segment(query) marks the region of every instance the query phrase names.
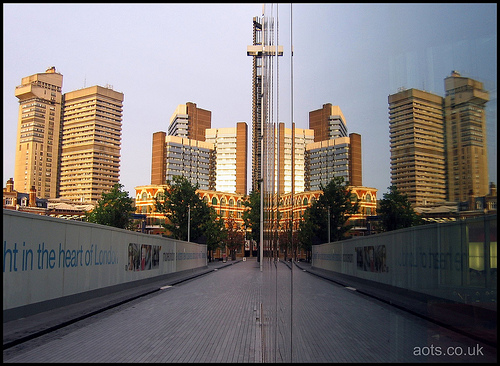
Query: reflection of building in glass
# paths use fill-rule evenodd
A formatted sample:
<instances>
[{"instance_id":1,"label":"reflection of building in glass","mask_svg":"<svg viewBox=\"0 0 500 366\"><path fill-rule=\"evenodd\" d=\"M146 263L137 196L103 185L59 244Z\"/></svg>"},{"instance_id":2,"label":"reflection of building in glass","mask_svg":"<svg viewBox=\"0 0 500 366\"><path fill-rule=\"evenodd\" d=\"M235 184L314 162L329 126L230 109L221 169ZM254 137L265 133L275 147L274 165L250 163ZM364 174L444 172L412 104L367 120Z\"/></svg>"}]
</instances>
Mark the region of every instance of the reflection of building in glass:
<instances>
[{"instance_id":1,"label":"reflection of building in glass","mask_svg":"<svg viewBox=\"0 0 500 366\"><path fill-rule=\"evenodd\" d=\"M390 140L391 154L391 183L402 193L407 195L410 202L415 206L421 206L432 205L445 200L445 154L444 149L442 97L423 91L415 89L401 91L388 97L389 107Z\"/></svg>"},{"instance_id":2,"label":"reflection of building in glass","mask_svg":"<svg viewBox=\"0 0 500 366\"><path fill-rule=\"evenodd\" d=\"M313 246L313 266L343 274L355 275L363 279L387 284L389 280L399 288L418 292L423 296L429 295L435 298L451 300L451 302L438 301L437 305L448 304L442 311L452 310L458 304L474 305L479 309L496 311L497 297L497 219L495 215L491 215L435 225L424 225L402 229L385 233L382 241L380 236L371 236L340 242ZM353 257L354 261L336 261L334 255L341 252L344 257ZM487 311L483 321L488 317L494 320L494 312ZM382 277L376 272L387 272L388 277ZM495 329L496 322L492 322L488 329ZM473 322L478 323L477 316ZM427 315L429 309L426 305Z\"/></svg>"},{"instance_id":3,"label":"reflection of building in glass","mask_svg":"<svg viewBox=\"0 0 500 366\"><path fill-rule=\"evenodd\" d=\"M468 201L470 193L474 196L485 196L488 192L488 166L486 132L486 121L485 106L489 99L489 93L483 89L483 83L464 77L455 71L445 79L444 117L445 129L446 147L447 199L451 201Z\"/></svg>"},{"instance_id":4,"label":"reflection of building in glass","mask_svg":"<svg viewBox=\"0 0 500 366\"><path fill-rule=\"evenodd\" d=\"M350 233L351 236L360 236L370 234L371 228L367 221L368 217L376 215L377 203L377 194L378 190L376 188L357 186L355 187L349 186L351 193L351 200L359 202L359 208L357 213L349 217L348 223L354 225ZM298 230L299 224L307 208L324 193L322 190L307 190L309 191L298 192L294 194L290 192L284 194L279 197L282 203L280 207L280 228L288 228L293 217L293 229Z\"/></svg>"},{"instance_id":5,"label":"reflection of building in glass","mask_svg":"<svg viewBox=\"0 0 500 366\"><path fill-rule=\"evenodd\" d=\"M232 128L218 128L206 129L206 142L213 144L215 152L215 190L224 192L246 194L247 186L247 124L244 122L238 122L236 127Z\"/></svg>"},{"instance_id":6,"label":"reflection of building in glass","mask_svg":"<svg viewBox=\"0 0 500 366\"><path fill-rule=\"evenodd\" d=\"M279 136L277 149L278 153L276 157L280 161L276 163L275 177L279 185L279 194L294 192L302 192L306 189L305 170L305 162L306 146L314 141L314 131L309 129L304 129L296 128L294 123L291 128L285 128L283 121L279 125L279 133L276 135Z\"/></svg>"},{"instance_id":7,"label":"reflection of building in glass","mask_svg":"<svg viewBox=\"0 0 500 366\"><path fill-rule=\"evenodd\" d=\"M431 222L437 222L441 223L451 221L455 221L473 217L476 216L482 216L486 214L494 214L497 210L497 192L496 185L490 181L489 192L486 196L478 196L470 195L468 200L459 202L453 201L447 201L435 206L417 207L416 206L415 211L424 221Z\"/></svg>"},{"instance_id":8,"label":"reflection of building in glass","mask_svg":"<svg viewBox=\"0 0 500 366\"><path fill-rule=\"evenodd\" d=\"M483 83L462 76L454 70L451 75L445 79L445 98L423 91L415 89L403 90L388 97L391 146L391 181L399 190L407 195L410 202L416 207L441 205L445 200L456 202L464 202L470 200L470 196L481 197L488 194L488 170L485 105L489 99L489 93L483 89Z\"/></svg>"}]
</instances>

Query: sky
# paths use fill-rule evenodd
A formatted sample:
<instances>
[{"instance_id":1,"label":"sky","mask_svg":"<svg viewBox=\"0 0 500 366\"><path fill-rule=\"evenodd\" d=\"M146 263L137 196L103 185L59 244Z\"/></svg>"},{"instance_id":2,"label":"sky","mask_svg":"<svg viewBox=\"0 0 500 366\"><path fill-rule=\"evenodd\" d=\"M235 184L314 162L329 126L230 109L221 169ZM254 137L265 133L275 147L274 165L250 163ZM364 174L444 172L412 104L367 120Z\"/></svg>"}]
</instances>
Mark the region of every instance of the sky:
<instances>
[{"instance_id":1,"label":"sky","mask_svg":"<svg viewBox=\"0 0 500 366\"><path fill-rule=\"evenodd\" d=\"M169 121L177 106L189 102L212 112L212 128L235 127L237 122L246 122L251 137L252 97L252 57L246 55L247 46L252 44L252 20L254 16L275 16L278 25L277 42L285 48L278 64L277 118L290 128L292 116L297 128L308 128L308 113L330 103L340 107L346 120L348 132L361 134L362 144L363 186L377 188L380 200L391 184L388 96L403 88L415 88L444 96L444 80L453 70L483 83L491 97L486 107L488 144L489 180L497 184L497 3L400 4L273 4L153 4L3 4L3 9L3 183L13 176L19 104L14 92L23 77L43 72L52 65L63 75L63 93L95 85L111 85L114 90L124 93L122 131L120 182L131 197L135 197L135 187L151 184L152 133L168 130ZM247 177L250 190L251 173ZM289 52L293 45L293 58ZM249 167L251 153L249 141Z\"/></svg>"}]
</instances>

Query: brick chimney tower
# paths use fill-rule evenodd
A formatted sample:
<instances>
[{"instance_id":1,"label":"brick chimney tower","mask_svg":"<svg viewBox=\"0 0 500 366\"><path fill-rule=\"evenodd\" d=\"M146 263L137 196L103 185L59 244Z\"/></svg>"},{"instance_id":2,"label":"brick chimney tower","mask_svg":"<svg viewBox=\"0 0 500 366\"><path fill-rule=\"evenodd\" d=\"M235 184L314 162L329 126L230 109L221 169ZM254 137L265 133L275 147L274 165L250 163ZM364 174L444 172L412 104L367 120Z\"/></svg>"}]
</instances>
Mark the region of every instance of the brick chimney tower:
<instances>
[{"instance_id":1,"label":"brick chimney tower","mask_svg":"<svg viewBox=\"0 0 500 366\"><path fill-rule=\"evenodd\" d=\"M29 207L36 207L36 191L35 186L32 186L29 193Z\"/></svg>"},{"instance_id":2,"label":"brick chimney tower","mask_svg":"<svg viewBox=\"0 0 500 366\"><path fill-rule=\"evenodd\" d=\"M13 188L14 184L13 178L11 178L7 181L6 186L6 192L13 192Z\"/></svg>"}]
</instances>

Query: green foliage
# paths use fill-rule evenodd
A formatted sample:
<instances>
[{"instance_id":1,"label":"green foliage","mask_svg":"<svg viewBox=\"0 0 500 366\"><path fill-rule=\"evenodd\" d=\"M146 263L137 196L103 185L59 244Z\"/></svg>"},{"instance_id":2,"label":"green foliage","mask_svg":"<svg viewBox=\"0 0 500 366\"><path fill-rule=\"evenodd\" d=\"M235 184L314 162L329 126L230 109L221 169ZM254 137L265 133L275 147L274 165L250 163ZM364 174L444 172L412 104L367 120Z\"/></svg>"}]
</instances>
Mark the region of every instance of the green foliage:
<instances>
[{"instance_id":1,"label":"green foliage","mask_svg":"<svg viewBox=\"0 0 500 366\"><path fill-rule=\"evenodd\" d=\"M188 226L190 231L190 240L195 242L201 238L206 232L212 218L211 210L207 203L202 200L196 192L198 185L193 185L187 178L180 176L174 176L172 182L168 181L164 194L164 200L162 201L157 198L155 201L155 207L157 211L163 213L167 220L163 225L173 238L180 240L187 241L188 237Z\"/></svg>"},{"instance_id":2,"label":"green foliage","mask_svg":"<svg viewBox=\"0 0 500 366\"><path fill-rule=\"evenodd\" d=\"M102 193L102 197L98 202L96 207L90 212L85 214L86 221L99 224L125 229L130 229L132 221L131 215L134 211L133 203L133 199L129 197L127 192L122 192L123 185L119 184L115 184L109 193Z\"/></svg>"},{"instance_id":3,"label":"green foliage","mask_svg":"<svg viewBox=\"0 0 500 366\"><path fill-rule=\"evenodd\" d=\"M249 195L244 198L243 205L248 208L243 212L242 217L247 228L251 229L250 235L250 239L260 242L260 213L261 199L259 191L252 191Z\"/></svg>"},{"instance_id":4,"label":"green foliage","mask_svg":"<svg viewBox=\"0 0 500 366\"><path fill-rule=\"evenodd\" d=\"M354 203L351 199L352 192L344 182L343 177L335 177L325 187L321 185L321 189L323 193L311 206L307 208L299 225L299 240L305 250L312 244L324 243L328 241L328 228L330 228L330 242L342 240L347 232L353 227L347 223L350 216L357 213L360 204L356 201ZM328 216L330 220L328 223Z\"/></svg>"},{"instance_id":5,"label":"green foliage","mask_svg":"<svg viewBox=\"0 0 500 366\"><path fill-rule=\"evenodd\" d=\"M377 211L381 222L380 224L383 231L390 231L413 226L419 224L420 220L414 211L406 195L398 191L396 186L389 186L389 192L384 194Z\"/></svg>"},{"instance_id":6,"label":"green foliage","mask_svg":"<svg viewBox=\"0 0 500 366\"><path fill-rule=\"evenodd\" d=\"M227 238L227 232L223 221L212 207L210 207L210 217L205 224L205 233L206 239L207 251L212 252L218 248L222 246L222 242Z\"/></svg>"}]
</instances>

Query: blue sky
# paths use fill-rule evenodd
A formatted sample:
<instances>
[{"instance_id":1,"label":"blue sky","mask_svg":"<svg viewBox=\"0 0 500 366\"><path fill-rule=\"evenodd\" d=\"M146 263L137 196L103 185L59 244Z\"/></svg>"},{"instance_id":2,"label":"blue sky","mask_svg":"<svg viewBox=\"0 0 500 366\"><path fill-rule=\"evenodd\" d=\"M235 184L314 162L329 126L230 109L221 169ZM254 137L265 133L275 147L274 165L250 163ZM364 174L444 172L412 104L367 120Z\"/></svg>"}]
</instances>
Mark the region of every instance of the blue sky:
<instances>
[{"instance_id":1,"label":"blue sky","mask_svg":"<svg viewBox=\"0 0 500 366\"><path fill-rule=\"evenodd\" d=\"M247 122L251 134L251 57L246 55L246 46L252 44L252 17L262 15L262 4L3 4L3 184L14 174L15 143L17 128L18 102L13 92L23 77L45 71L50 65L63 75L63 93L94 85L112 85L115 91L124 92L120 181L131 196L135 196L135 187L150 184L152 134L158 131L167 131L170 117L178 105L193 101L198 107L212 111L212 127L234 127L238 121ZM379 199L390 185L390 154L387 98L401 87L422 89L444 97L444 79L453 70L482 82L491 95L487 108L488 150L491 181L497 183L497 113L496 100L497 78L497 4L292 4L292 19L290 27L290 4L266 5L266 13L279 16L279 42L286 49L279 66L279 119L289 126L292 113L297 127L308 128L308 113L327 103L340 106L346 120L349 133L360 133L362 140L363 185L379 189ZM290 65L290 33L293 41L293 79ZM292 79L293 83L293 110L290 101Z\"/></svg>"}]
</instances>

